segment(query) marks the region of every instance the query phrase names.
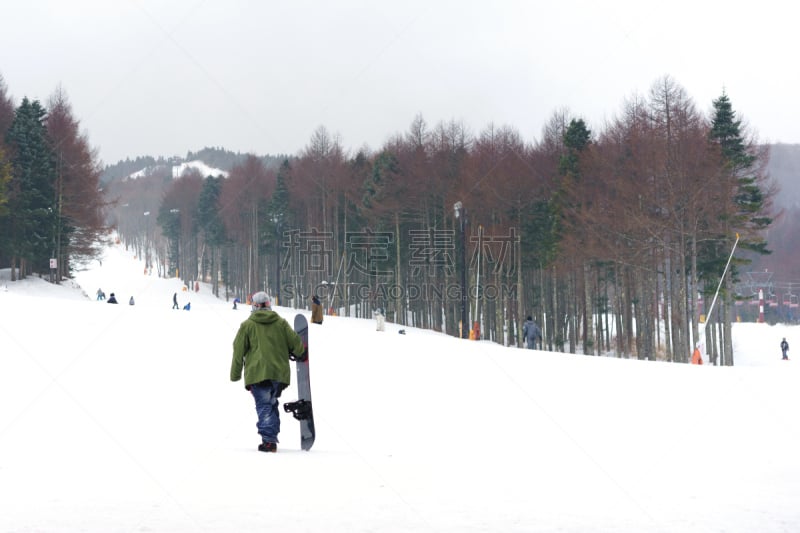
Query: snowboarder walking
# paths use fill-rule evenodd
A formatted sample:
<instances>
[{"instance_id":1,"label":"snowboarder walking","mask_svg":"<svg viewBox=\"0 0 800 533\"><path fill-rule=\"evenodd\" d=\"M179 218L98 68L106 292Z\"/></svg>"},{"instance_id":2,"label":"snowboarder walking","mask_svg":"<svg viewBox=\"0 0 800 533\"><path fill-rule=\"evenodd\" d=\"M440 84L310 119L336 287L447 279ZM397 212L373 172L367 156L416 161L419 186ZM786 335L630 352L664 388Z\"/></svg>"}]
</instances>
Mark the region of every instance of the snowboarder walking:
<instances>
[{"instance_id":1,"label":"snowboarder walking","mask_svg":"<svg viewBox=\"0 0 800 533\"><path fill-rule=\"evenodd\" d=\"M780 344L781 349L782 353L782 360L788 360L788 357L789 345L785 337L784 337Z\"/></svg>"},{"instance_id":2,"label":"snowboarder walking","mask_svg":"<svg viewBox=\"0 0 800 533\"><path fill-rule=\"evenodd\" d=\"M257 450L265 452L276 452L280 427L278 400L282 391L290 384L289 354L302 355L305 350L302 340L287 321L271 310L269 296L261 290L252 296L252 313L240 326L233 343L233 355L230 373L231 381L240 381L244 369L245 388L253 395L258 418L257 428L262 440Z\"/></svg>"},{"instance_id":3,"label":"snowboarder walking","mask_svg":"<svg viewBox=\"0 0 800 533\"><path fill-rule=\"evenodd\" d=\"M539 341L539 346L541 349L541 344L542 336L540 327L535 322L529 314L523 326L523 339L525 340L527 349L537 349L537 341Z\"/></svg>"},{"instance_id":4,"label":"snowboarder walking","mask_svg":"<svg viewBox=\"0 0 800 533\"><path fill-rule=\"evenodd\" d=\"M173 296L173 305L172 309L180 309L180 308L177 301L177 292L175 292Z\"/></svg>"}]
</instances>

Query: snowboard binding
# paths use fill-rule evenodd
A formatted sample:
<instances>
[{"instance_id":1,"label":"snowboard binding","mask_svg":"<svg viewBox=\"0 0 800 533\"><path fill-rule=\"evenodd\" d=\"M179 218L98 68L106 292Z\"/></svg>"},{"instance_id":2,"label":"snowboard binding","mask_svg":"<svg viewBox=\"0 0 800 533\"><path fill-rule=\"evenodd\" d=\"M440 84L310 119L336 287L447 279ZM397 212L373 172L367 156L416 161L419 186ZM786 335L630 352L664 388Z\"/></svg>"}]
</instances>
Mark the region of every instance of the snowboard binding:
<instances>
[{"instance_id":1,"label":"snowboard binding","mask_svg":"<svg viewBox=\"0 0 800 533\"><path fill-rule=\"evenodd\" d=\"M291 412L294 418L298 420L304 420L309 418L312 414L312 407L311 402L302 399L297 401L284 403L283 407L285 412Z\"/></svg>"}]
</instances>

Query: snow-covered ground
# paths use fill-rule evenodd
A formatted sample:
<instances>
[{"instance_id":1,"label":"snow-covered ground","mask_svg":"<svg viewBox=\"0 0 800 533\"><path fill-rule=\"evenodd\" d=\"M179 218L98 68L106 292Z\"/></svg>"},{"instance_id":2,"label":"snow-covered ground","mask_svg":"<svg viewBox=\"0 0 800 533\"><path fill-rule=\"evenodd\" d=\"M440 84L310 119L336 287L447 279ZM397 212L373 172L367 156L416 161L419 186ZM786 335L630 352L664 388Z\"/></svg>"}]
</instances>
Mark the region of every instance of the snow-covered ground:
<instances>
[{"instance_id":1,"label":"snow-covered ground","mask_svg":"<svg viewBox=\"0 0 800 533\"><path fill-rule=\"evenodd\" d=\"M385 332L376 332L373 321L326 316L323 326L311 325L311 371L317 439L311 452L300 452L298 423L283 412L278 454L259 453L253 401L240 383L229 382L232 339L250 309L216 299L202 283L199 292L184 292L179 280L145 275L142 262L117 245L70 283L55 287L35 278L15 283L0 279L0 531L5 532L444 532L788 532L800 530L799 375L795 361L781 361L778 345L784 335L792 345L800 342L797 328L751 324L735 324L735 368L645 362L532 351L457 339L436 333L388 324ZM118 306L95 301L96 289L117 293ZM191 300L192 311L171 310L174 291L182 305ZM296 398L293 385L281 399ZM275 308L288 319L293 309Z\"/></svg>"}]
</instances>

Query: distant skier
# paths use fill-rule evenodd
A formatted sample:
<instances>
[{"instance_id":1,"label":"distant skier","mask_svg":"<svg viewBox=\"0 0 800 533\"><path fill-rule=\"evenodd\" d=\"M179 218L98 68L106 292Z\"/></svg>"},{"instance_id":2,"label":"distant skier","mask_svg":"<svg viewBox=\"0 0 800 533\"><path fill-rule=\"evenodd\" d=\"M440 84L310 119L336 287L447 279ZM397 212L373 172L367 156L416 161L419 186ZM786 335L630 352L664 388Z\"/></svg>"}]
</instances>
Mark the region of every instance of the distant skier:
<instances>
[{"instance_id":1,"label":"distant skier","mask_svg":"<svg viewBox=\"0 0 800 533\"><path fill-rule=\"evenodd\" d=\"M98 289L96 294L97 298L95 298L99 301L105 300L105 294L100 287Z\"/></svg>"},{"instance_id":2,"label":"distant skier","mask_svg":"<svg viewBox=\"0 0 800 533\"><path fill-rule=\"evenodd\" d=\"M172 309L180 309L177 299L177 292L175 292L173 296L173 305Z\"/></svg>"},{"instance_id":3,"label":"distant skier","mask_svg":"<svg viewBox=\"0 0 800 533\"><path fill-rule=\"evenodd\" d=\"M702 365L703 363L700 347L701 347L701 342L697 342L694 351L692 355L691 364Z\"/></svg>"},{"instance_id":4,"label":"distant skier","mask_svg":"<svg viewBox=\"0 0 800 533\"><path fill-rule=\"evenodd\" d=\"M788 357L789 345L785 337L784 337L780 344L781 349L782 353L782 360L786 360L790 359Z\"/></svg>"},{"instance_id":5,"label":"distant skier","mask_svg":"<svg viewBox=\"0 0 800 533\"><path fill-rule=\"evenodd\" d=\"M132 295L129 300L129 305L133 306L135 303L134 298Z\"/></svg>"},{"instance_id":6,"label":"distant skier","mask_svg":"<svg viewBox=\"0 0 800 533\"><path fill-rule=\"evenodd\" d=\"M523 326L523 339L525 340L527 349L537 349L537 340L540 349L541 347L542 334L540 328L529 314Z\"/></svg>"},{"instance_id":7,"label":"distant skier","mask_svg":"<svg viewBox=\"0 0 800 533\"><path fill-rule=\"evenodd\" d=\"M311 318L311 322L317 324L322 324L323 320L323 312L319 298L315 294L312 298L312 302L311 311L312 309Z\"/></svg>"},{"instance_id":8,"label":"distant skier","mask_svg":"<svg viewBox=\"0 0 800 533\"><path fill-rule=\"evenodd\" d=\"M240 300L237 296L233 301L233 310L237 310L237 306L240 302Z\"/></svg>"},{"instance_id":9,"label":"distant skier","mask_svg":"<svg viewBox=\"0 0 800 533\"><path fill-rule=\"evenodd\" d=\"M112 292L107 300L107 303L110 304L116 304L118 303L115 297L115 294Z\"/></svg>"},{"instance_id":10,"label":"distant skier","mask_svg":"<svg viewBox=\"0 0 800 533\"><path fill-rule=\"evenodd\" d=\"M374 315L376 322L376 331L385 331L385 316L382 308L378 308L374 311Z\"/></svg>"}]
</instances>

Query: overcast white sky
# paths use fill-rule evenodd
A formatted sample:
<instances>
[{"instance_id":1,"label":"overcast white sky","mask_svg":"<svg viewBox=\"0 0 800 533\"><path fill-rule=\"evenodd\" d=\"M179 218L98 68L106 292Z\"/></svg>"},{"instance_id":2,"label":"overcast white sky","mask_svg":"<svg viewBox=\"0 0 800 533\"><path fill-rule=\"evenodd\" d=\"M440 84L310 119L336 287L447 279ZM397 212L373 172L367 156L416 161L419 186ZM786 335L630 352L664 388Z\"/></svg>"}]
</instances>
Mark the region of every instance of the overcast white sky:
<instances>
[{"instance_id":1,"label":"overcast white sky","mask_svg":"<svg viewBox=\"0 0 800 533\"><path fill-rule=\"evenodd\" d=\"M463 1L407 0L392 3L379 1L128 0L0 0L0 71L16 104L25 96L46 101L60 83L104 163L139 155L182 155L209 145L262 154L298 153L319 125L340 136L345 149L355 149L365 144L377 150L391 134L405 131L418 113L431 125L452 119L461 120L476 133L491 123L516 127L527 141L536 139L552 113L563 108L586 119L592 129L600 129L632 94L646 94L654 81L669 73L705 112L725 88L737 111L765 142L800 143L795 92L800 85L796 23L786 2L699 1Z\"/></svg>"}]
</instances>

